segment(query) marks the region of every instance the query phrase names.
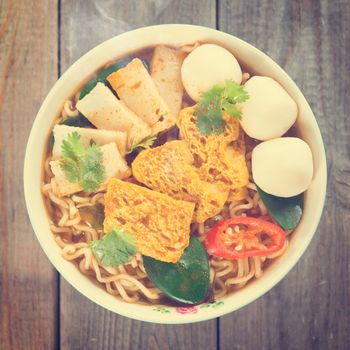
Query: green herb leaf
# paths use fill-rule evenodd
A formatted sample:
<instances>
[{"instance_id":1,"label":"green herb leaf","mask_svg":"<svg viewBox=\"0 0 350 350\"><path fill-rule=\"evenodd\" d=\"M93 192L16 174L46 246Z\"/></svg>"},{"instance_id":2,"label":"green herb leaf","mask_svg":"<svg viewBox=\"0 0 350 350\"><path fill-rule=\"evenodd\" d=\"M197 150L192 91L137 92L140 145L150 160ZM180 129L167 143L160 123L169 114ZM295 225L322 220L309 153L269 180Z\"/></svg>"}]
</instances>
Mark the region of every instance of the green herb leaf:
<instances>
[{"instance_id":1,"label":"green herb leaf","mask_svg":"<svg viewBox=\"0 0 350 350\"><path fill-rule=\"evenodd\" d=\"M196 124L201 134L206 135L213 133L219 134L223 132L226 123L223 117L223 111L225 111L229 116L241 119L241 112L237 107L236 103L241 103L245 101L249 98L248 94L241 85L238 84L231 80L227 80L224 85L216 85L206 92L201 95L201 99L196 106L194 114L197 118Z\"/></svg>"},{"instance_id":2,"label":"green herb leaf","mask_svg":"<svg viewBox=\"0 0 350 350\"><path fill-rule=\"evenodd\" d=\"M207 254L201 242L195 237L191 235L189 245L185 250L180 259L177 263L166 263L147 256L143 256L143 263L148 276L157 288L158 288L171 298L182 303L189 304L196 304L201 302L207 298L209 287L209 266Z\"/></svg>"},{"instance_id":3,"label":"green herb leaf","mask_svg":"<svg viewBox=\"0 0 350 350\"><path fill-rule=\"evenodd\" d=\"M103 236L101 240L89 242L95 257L105 266L117 267L120 265L127 263L137 251L135 240L134 236L127 231L121 228L117 228L113 227L111 231Z\"/></svg>"},{"instance_id":4,"label":"green herb leaf","mask_svg":"<svg viewBox=\"0 0 350 350\"><path fill-rule=\"evenodd\" d=\"M69 182L74 183L79 183L85 192L92 192L97 190L105 178L105 167L101 164L103 156L102 152L99 146L93 143L87 147L84 147L80 140L80 136L76 131L67 136L67 139L62 141L62 156L60 164L61 169L63 170Z\"/></svg>"},{"instance_id":5,"label":"green herb leaf","mask_svg":"<svg viewBox=\"0 0 350 350\"><path fill-rule=\"evenodd\" d=\"M96 127L85 117L80 113L79 114L77 117L70 117L64 120L61 124L69 126L79 127L86 128L92 128L96 129Z\"/></svg>"},{"instance_id":6,"label":"green herb leaf","mask_svg":"<svg viewBox=\"0 0 350 350\"><path fill-rule=\"evenodd\" d=\"M301 218L303 210L303 194L298 195L293 197L285 198L274 196L267 193L257 186L257 188L259 195L271 216L275 219L282 228L286 230L291 230L295 228L298 224Z\"/></svg>"},{"instance_id":7,"label":"green herb leaf","mask_svg":"<svg viewBox=\"0 0 350 350\"><path fill-rule=\"evenodd\" d=\"M232 80L227 80L225 83L223 94L223 98L231 103L240 103L244 102L249 98L248 93L244 90L243 86L240 85L236 83Z\"/></svg>"},{"instance_id":8,"label":"green herb leaf","mask_svg":"<svg viewBox=\"0 0 350 350\"><path fill-rule=\"evenodd\" d=\"M200 133L204 135L208 135L212 133L213 129L212 123L213 124L212 120L207 116L202 116L202 117L197 119L196 124L197 128L199 129ZM219 133L221 133L221 129L220 129L216 131Z\"/></svg>"},{"instance_id":9,"label":"green herb leaf","mask_svg":"<svg viewBox=\"0 0 350 350\"><path fill-rule=\"evenodd\" d=\"M129 154L130 154L134 152L135 150L140 149L147 149L151 147L154 143L157 138L158 137L154 136L139 143L132 146L130 150L126 153Z\"/></svg>"},{"instance_id":10,"label":"green herb leaf","mask_svg":"<svg viewBox=\"0 0 350 350\"><path fill-rule=\"evenodd\" d=\"M225 112L231 116L235 116L239 119L241 120L241 111L233 104L228 101L223 101L222 106L223 110L225 110Z\"/></svg>"},{"instance_id":11,"label":"green herb leaf","mask_svg":"<svg viewBox=\"0 0 350 350\"><path fill-rule=\"evenodd\" d=\"M55 138L53 133L52 131L49 143L50 148L52 149L54 145L55 141Z\"/></svg>"},{"instance_id":12,"label":"green herb leaf","mask_svg":"<svg viewBox=\"0 0 350 350\"><path fill-rule=\"evenodd\" d=\"M98 230L104 229L103 228L103 223L105 215L104 214L104 206L101 204L97 204L93 206L89 206L81 207L79 209L79 213L82 220L88 223L94 228Z\"/></svg>"}]
</instances>

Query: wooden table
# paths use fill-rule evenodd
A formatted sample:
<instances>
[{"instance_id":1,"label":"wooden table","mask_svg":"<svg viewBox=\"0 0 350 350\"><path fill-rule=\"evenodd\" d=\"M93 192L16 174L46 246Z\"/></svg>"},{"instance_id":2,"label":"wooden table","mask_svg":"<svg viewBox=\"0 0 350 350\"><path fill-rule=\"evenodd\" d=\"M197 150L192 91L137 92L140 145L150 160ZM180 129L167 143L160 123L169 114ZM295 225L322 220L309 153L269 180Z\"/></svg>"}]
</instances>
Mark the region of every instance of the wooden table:
<instances>
[{"instance_id":1,"label":"wooden table","mask_svg":"<svg viewBox=\"0 0 350 350\"><path fill-rule=\"evenodd\" d=\"M350 2L346 0L331 1L301 0L296 1L244 0L237 1L221 0L216 1L134 0L121 1L65 0L0 0L0 163L0 349L9 349L231 349L349 349L350 335L350 214L350 113ZM81 55L102 41L130 29L159 23L192 23L220 29L244 39L268 54L282 66L296 82L307 98L316 116L324 138L328 161L329 180L326 206L316 235L307 251L298 264L281 283L263 297L243 309L219 319L195 324L175 326L157 325L134 321L111 313L94 304L81 295L57 274L40 248L29 222L23 198L22 171L25 146L33 120L43 99L62 72Z\"/></svg>"}]
</instances>

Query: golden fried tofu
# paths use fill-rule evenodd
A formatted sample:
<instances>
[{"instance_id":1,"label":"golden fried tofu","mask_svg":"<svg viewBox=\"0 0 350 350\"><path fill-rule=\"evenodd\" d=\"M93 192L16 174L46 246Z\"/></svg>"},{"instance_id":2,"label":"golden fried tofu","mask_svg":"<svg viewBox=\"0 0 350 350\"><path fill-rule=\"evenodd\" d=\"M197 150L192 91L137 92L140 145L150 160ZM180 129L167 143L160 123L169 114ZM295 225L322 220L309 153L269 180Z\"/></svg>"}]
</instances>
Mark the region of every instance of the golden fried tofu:
<instances>
[{"instance_id":1,"label":"golden fried tofu","mask_svg":"<svg viewBox=\"0 0 350 350\"><path fill-rule=\"evenodd\" d=\"M137 243L138 250L143 254L165 262L177 262L180 258L184 250L189 245L190 227L195 205L189 202L176 200L164 194L127 182L113 178L110 180L105 197L105 210L104 231L107 232L111 230L113 226L124 228L134 235Z\"/></svg>"},{"instance_id":2,"label":"golden fried tofu","mask_svg":"<svg viewBox=\"0 0 350 350\"><path fill-rule=\"evenodd\" d=\"M200 175L202 179L211 183L218 184L228 189L233 190L246 186L248 184L249 176L245 158L245 145L242 131L240 131L239 121L235 118L230 117L224 114L224 118L226 122L226 126L222 134L201 135L196 125L196 116L193 115L194 107L190 107L182 110L179 115L177 122L180 132L181 138L185 140L195 160L195 164L199 169Z\"/></svg>"},{"instance_id":3,"label":"golden fried tofu","mask_svg":"<svg viewBox=\"0 0 350 350\"><path fill-rule=\"evenodd\" d=\"M174 198L195 203L195 213L193 218L195 222L201 223L219 213L223 207L228 195L228 191L221 190L217 185L201 180L198 169L194 167L194 159L184 140L175 140L158 147L142 151L136 158L132 164L132 168L133 176L140 182L157 191L168 194Z\"/></svg>"},{"instance_id":4,"label":"golden fried tofu","mask_svg":"<svg viewBox=\"0 0 350 350\"><path fill-rule=\"evenodd\" d=\"M232 201L239 201L244 199L248 197L248 190L246 186L235 189L231 189L228 196L227 201L231 202Z\"/></svg>"}]
</instances>

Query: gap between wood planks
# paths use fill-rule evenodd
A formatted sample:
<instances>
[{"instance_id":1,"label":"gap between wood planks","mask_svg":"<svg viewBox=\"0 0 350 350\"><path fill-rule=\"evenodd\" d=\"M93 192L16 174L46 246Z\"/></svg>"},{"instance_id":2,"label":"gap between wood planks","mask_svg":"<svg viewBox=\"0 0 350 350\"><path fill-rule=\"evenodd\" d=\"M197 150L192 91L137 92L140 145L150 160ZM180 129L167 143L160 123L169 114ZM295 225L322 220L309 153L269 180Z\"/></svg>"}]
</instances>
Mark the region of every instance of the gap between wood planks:
<instances>
[{"instance_id":1,"label":"gap between wood planks","mask_svg":"<svg viewBox=\"0 0 350 350\"><path fill-rule=\"evenodd\" d=\"M54 342L55 349L61 349L60 343L61 333L61 315L60 311L61 307L61 298L60 289L61 285L60 280L60 275L57 271L57 287L56 294L57 292L56 314L57 314L56 321L56 338ZM58 75L57 79L59 79L61 75L61 0L57 0L57 69Z\"/></svg>"}]
</instances>

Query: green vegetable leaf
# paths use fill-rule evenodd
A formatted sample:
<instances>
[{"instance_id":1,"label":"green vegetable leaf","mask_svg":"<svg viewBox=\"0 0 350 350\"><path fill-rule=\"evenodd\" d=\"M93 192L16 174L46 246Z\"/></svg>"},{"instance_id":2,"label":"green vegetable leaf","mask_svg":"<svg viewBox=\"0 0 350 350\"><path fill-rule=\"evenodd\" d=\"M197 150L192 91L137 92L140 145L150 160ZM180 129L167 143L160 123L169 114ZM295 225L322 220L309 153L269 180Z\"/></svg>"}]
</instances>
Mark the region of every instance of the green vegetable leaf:
<instances>
[{"instance_id":1,"label":"green vegetable leaf","mask_svg":"<svg viewBox=\"0 0 350 350\"><path fill-rule=\"evenodd\" d=\"M94 125L85 117L80 113L79 114L79 115L75 117L70 117L64 120L61 124L70 126L86 128L92 128L96 129Z\"/></svg>"},{"instance_id":2,"label":"green vegetable leaf","mask_svg":"<svg viewBox=\"0 0 350 350\"><path fill-rule=\"evenodd\" d=\"M258 193L264 204L271 215L283 229L287 230L291 230L295 228L298 224L301 218L303 209L303 194L298 195L293 197L285 198L274 196L267 193L257 186Z\"/></svg>"},{"instance_id":3,"label":"green vegetable leaf","mask_svg":"<svg viewBox=\"0 0 350 350\"><path fill-rule=\"evenodd\" d=\"M223 111L225 111L229 116L241 119L241 112L237 107L237 103L241 103L245 101L249 98L248 94L241 85L238 84L231 80L227 80L224 85L216 85L206 92L201 95L201 99L196 106L194 114L197 118L196 124L201 134L206 135L213 133L219 134L223 132L226 123L223 117Z\"/></svg>"},{"instance_id":4,"label":"green vegetable leaf","mask_svg":"<svg viewBox=\"0 0 350 350\"><path fill-rule=\"evenodd\" d=\"M84 147L80 140L80 136L76 131L67 136L67 139L62 141L62 156L60 164L61 169L65 174L69 182L74 183L79 183L85 192L92 192L97 190L105 178L105 167L101 164L103 156L102 152L99 146L93 143L87 147Z\"/></svg>"},{"instance_id":5,"label":"green vegetable leaf","mask_svg":"<svg viewBox=\"0 0 350 350\"><path fill-rule=\"evenodd\" d=\"M104 266L118 267L120 265L127 263L137 251L135 240L134 236L130 233L124 229L120 228L113 227L111 231L103 236L100 240L90 242L90 245L95 256Z\"/></svg>"},{"instance_id":6,"label":"green vegetable leaf","mask_svg":"<svg viewBox=\"0 0 350 350\"><path fill-rule=\"evenodd\" d=\"M98 82L106 83L108 75L109 75L118 70L121 68L125 67L129 61L124 60L114 64L113 64L97 73L98 74L91 78L81 91L79 97L80 100L85 96L96 86Z\"/></svg>"},{"instance_id":7,"label":"green vegetable leaf","mask_svg":"<svg viewBox=\"0 0 350 350\"><path fill-rule=\"evenodd\" d=\"M222 106L223 110L225 110L225 112L231 116L235 116L239 119L241 119L241 111L233 104L228 101L223 101Z\"/></svg>"},{"instance_id":8,"label":"green vegetable leaf","mask_svg":"<svg viewBox=\"0 0 350 350\"><path fill-rule=\"evenodd\" d=\"M198 118L196 124L201 134L205 135L209 135L212 131L213 127L212 124L213 124L211 119L207 116L203 116L200 118ZM220 131L222 130L218 130L218 133L222 132Z\"/></svg>"},{"instance_id":9,"label":"green vegetable leaf","mask_svg":"<svg viewBox=\"0 0 350 350\"><path fill-rule=\"evenodd\" d=\"M129 154L130 154L134 152L135 150L140 149L147 149L151 147L154 143L157 138L158 137L154 136L139 143L132 146L130 150L126 153Z\"/></svg>"},{"instance_id":10,"label":"green vegetable leaf","mask_svg":"<svg viewBox=\"0 0 350 350\"><path fill-rule=\"evenodd\" d=\"M104 214L104 206L101 204L97 204L93 206L88 206L80 207L79 209L79 213L82 220L88 223L94 228L98 230L104 229L103 228L103 223L105 215Z\"/></svg>"},{"instance_id":11,"label":"green vegetable leaf","mask_svg":"<svg viewBox=\"0 0 350 350\"><path fill-rule=\"evenodd\" d=\"M223 98L231 103L240 103L244 102L249 98L248 93L244 90L243 86L240 85L231 80L227 80L225 83L223 94Z\"/></svg>"},{"instance_id":12,"label":"green vegetable leaf","mask_svg":"<svg viewBox=\"0 0 350 350\"><path fill-rule=\"evenodd\" d=\"M163 262L147 256L143 256L143 263L148 276L157 288L158 288L171 298L179 302L187 304L196 304L201 302L207 298L209 287L209 266L207 254L201 242L195 237L191 235L189 245L186 249L177 263L171 263Z\"/></svg>"},{"instance_id":13,"label":"green vegetable leaf","mask_svg":"<svg viewBox=\"0 0 350 350\"><path fill-rule=\"evenodd\" d=\"M52 149L54 145L55 141L55 138L53 133L52 131L49 143L50 148Z\"/></svg>"}]
</instances>

